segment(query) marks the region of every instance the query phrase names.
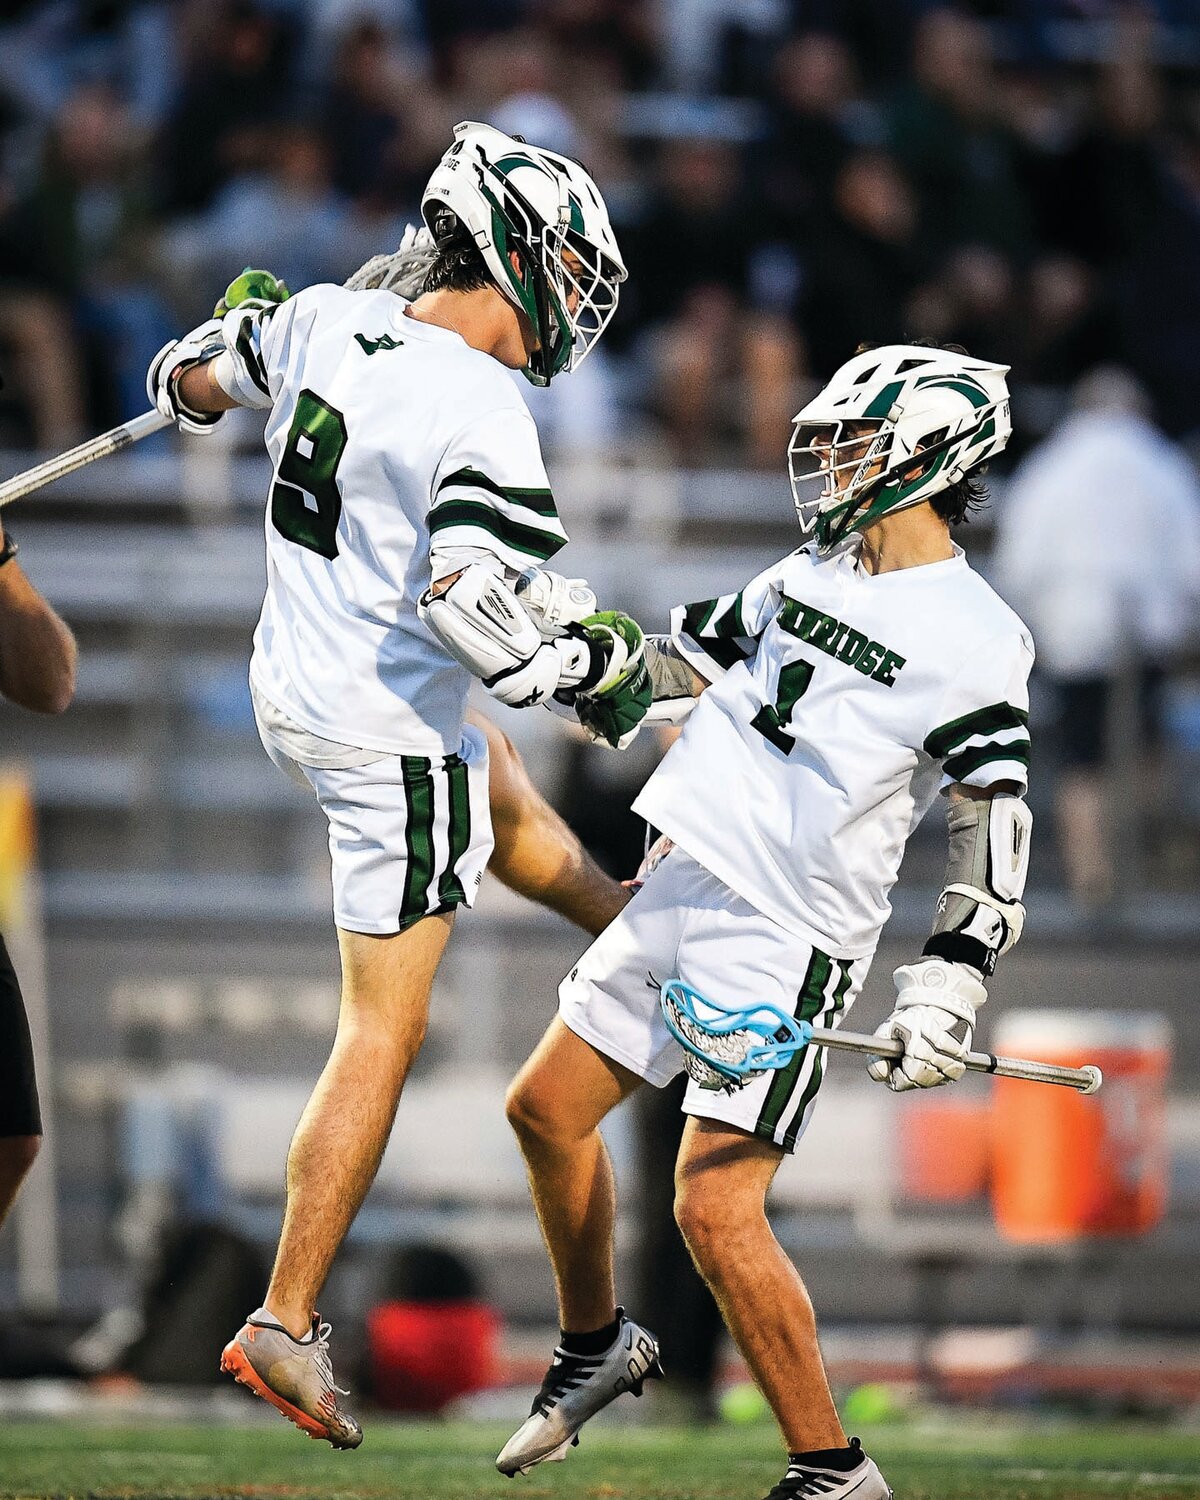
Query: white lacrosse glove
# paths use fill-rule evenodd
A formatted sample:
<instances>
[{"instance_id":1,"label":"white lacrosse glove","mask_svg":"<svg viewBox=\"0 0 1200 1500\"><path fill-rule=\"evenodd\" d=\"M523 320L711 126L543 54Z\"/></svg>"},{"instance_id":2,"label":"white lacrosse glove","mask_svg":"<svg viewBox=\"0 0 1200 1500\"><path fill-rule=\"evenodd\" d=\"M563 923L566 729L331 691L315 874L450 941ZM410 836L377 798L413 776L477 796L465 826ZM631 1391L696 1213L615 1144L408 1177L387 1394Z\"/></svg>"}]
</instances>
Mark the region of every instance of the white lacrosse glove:
<instances>
[{"instance_id":1,"label":"white lacrosse glove","mask_svg":"<svg viewBox=\"0 0 1200 1500\"><path fill-rule=\"evenodd\" d=\"M177 393L178 379L186 369L212 358L225 349L221 319L213 318L180 338L169 342L158 352L148 369L146 384L148 398L162 416L178 424L180 430L196 434L209 433L225 413L200 413L192 411L181 402Z\"/></svg>"},{"instance_id":2,"label":"white lacrosse glove","mask_svg":"<svg viewBox=\"0 0 1200 1500\"><path fill-rule=\"evenodd\" d=\"M569 626L578 624L597 610L597 597L583 578L567 578L552 571L533 566L524 570L515 581L514 592L538 628L544 643L563 635Z\"/></svg>"},{"instance_id":3,"label":"white lacrosse glove","mask_svg":"<svg viewBox=\"0 0 1200 1500\"><path fill-rule=\"evenodd\" d=\"M901 1041L905 1050L902 1059L878 1059L867 1065L870 1077L897 1092L937 1086L960 1078L965 1070L965 1057L971 1046L977 1008L986 1001L987 991L975 972L965 965L936 958L926 958L897 969L893 977L898 991L895 1009L874 1035Z\"/></svg>"}]
</instances>

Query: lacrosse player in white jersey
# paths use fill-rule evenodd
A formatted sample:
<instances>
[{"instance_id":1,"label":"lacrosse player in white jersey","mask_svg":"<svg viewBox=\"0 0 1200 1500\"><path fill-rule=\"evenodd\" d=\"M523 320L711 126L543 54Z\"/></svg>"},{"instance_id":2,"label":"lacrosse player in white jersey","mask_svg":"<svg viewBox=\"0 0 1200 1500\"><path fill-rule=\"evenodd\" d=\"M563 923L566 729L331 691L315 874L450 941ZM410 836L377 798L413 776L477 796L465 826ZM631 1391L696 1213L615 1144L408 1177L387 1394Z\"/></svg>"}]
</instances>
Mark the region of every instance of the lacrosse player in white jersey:
<instances>
[{"instance_id":1,"label":"lacrosse player in white jersey","mask_svg":"<svg viewBox=\"0 0 1200 1500\"><path fill-rule=\"evenodd\" d=\"M678 1160L676 1214L687 1243L784 1434L790 1465L769 1500L824 1496L884 1500L892 1493L877 1467L843 1431L828 1389L807 1292L767 1224L764 1198L783 1156L796 1148L822 1082L822 1052L811 1046L739 1084L681 1048L660 1009L660 989L675 979L736 1018L764 1000L814 1024L836 1025L858 994L888 911L906 838L942 790L946 795L950 847L944 889L924 952L896 971L896 1008L879 1032L904 1042L901 1060L871 1063L871 1076L897 1090L935 1086L960 1076L987 977L1021 932L1030 817L1021 798L1028 768L1027 681L1034 653L1026 627L968 565L949 528L981 494L976 471L1010 436L1006 369L952 350L911 346L861 350L797 417L788 460L798 509L811 540L735 593L676 611L671 635L646 642L655 698L696 694L696 709L634 806L667 840L637 894L562 982L559 1015L510 1090L509 1115L526 1158L534 1199L555 1273L564 1333L530 1415L496 1460L508 1475L566 1455L584 1421L655 1371L656 1341L616 1306L612 1251L615 1189L598 1122L644 1081L660 1087L686 1067L688 1120ZM583 723L613 744L629 729L584 695L575 704ZM711 1049L763 1042L746 1017Z\"/></svg>"},{"instance_id":2,"label":"lacrosse player in white jersey","mask_svg":"<svg viewBox=\"0 0 1200 1500\"><path fill-rule=\"evenodd\" d=\"M347 1449L361 1442L360 1425L340 1405L316 1298L382 1157L405 1076L425 1032L430 987L458 906L472 903L491 848L485 736L463 721L471 675L503 702L520 707L586 690L622 718L641 714L650 697L638 628L625 617L596 614L591 590L541 567L565 542L529 413L507 370L520 368L538 385L578 365L609 323L626 272L599 191L580 165L479 124L465 123L430 180L421 209L438 251L415 301L398 294L411 268L407 256L377 258L356 289L317 285L278 303L246 301L161 351L148 374L152 400L185 429L205 431L235 404L268 410L266 442L274 467L266 520L268 585L249 671L260 735L276 764L314 791L329 821L334 909L344 976L336 1045L290 1146L284 1226L267 1297L226 1349L222 1365L311 1435Z\"/></svg>"}]
</instances>

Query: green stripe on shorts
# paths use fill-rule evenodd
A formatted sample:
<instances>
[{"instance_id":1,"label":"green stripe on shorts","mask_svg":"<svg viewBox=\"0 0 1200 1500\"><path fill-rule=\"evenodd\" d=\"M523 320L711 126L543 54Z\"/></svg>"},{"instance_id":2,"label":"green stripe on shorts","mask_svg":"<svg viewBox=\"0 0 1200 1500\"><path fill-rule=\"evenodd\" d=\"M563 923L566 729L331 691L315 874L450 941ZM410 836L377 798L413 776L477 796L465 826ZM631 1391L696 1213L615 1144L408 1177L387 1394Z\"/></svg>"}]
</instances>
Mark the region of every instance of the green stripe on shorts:
<instances>
[{"instance_id":1,"label":"green stripe on shorts","mask_svg":"<svg viewBox=\"0 0 1200 1500\"><path fill-rule=\"evenodd\" d=\"M755 1127L755 1136L773 1140L784 1111L794 1089L808 1052L807 1046L798 1050L786 1066L776 1071L769 1088ZM824 1002L824 992L832 970L832 959L819 950L813 947L804 981L800 990L795 1014L798 1020L812 1022L822 1009Z\"/></svg>"},{"instance_id":2,"label":"green stripe on shorts","mask_svg":"<svg viewBox=\"0 0 1200 1500\"><path fill-rule=\"evenodd\" d=\"M434 787L429 759L417 756L402 756L402 766L407 812L405 836L406 840L406 870L400 917L401 930L428 913L428 891L434 872L433 828L434 808Z\"/></svg>"},{"instance_id":3,"label":"green stripe on shorts","mask_svg":"<svg viewBox=\"0 0 1200 1500\"><path fill-rule=\"evenodd\" d=\"M443 758L449 791L448 836L448 862L439 882L438 893L439 906L444 909L466 902L466 895L463 886L456 874L456 866L467 851L470 843L471 825L467 765L456 753Z\"/></svg>"},{"instance_id":4,"label":"green stripe on shorts","mask_svg":"<svg viewBox=\"0 0 1200 1500\"><path fill-rule=\"evenodd\" d=\"M796 1112L781 1144L785 1150L794 1151L806 1111L818 1092L823 1076L824 1048L817 1048L813 1070ZM852 980L852 963L847 960L836 960L840 973L830 1004L828 1019L832 1022L845 1007L845 997Z\"/></svg>"}]
</instances>

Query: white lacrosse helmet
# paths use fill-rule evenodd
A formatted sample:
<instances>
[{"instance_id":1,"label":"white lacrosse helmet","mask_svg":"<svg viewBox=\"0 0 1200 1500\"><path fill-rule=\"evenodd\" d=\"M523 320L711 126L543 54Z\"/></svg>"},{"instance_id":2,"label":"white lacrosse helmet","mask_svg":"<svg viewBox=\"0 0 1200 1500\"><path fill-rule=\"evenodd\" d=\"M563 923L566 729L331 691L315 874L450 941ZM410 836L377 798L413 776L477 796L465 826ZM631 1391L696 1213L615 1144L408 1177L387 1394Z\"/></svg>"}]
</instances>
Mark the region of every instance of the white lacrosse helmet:
<instances>
[{"instance_id":1,"label":"white lacrosse helmet","mask_svg":"<svg viewBox=\"0 0 1200 1500\"><path fill-rule=\"evenodd\" d=\"M462 122L455 127L455 141L433 173L422 197L422 214L439 247L465 232L479 249L499 291L530 319L541 346L531 357L525 373L534 384L545 385L558 373L576 368L596 342L616 311L620 283L628 276L602 197L588 173L571 159L527 143L480 122ZM514 271L508 255L517 250L522 271ZM564 251L576 258L571 268L564 263Z\"/></svg>"},{"instance_id":2,"label":"white lacrosse helmet","mask_svg":"<svg viewBox=\"0 0 1200 1500\"><path fill-rule=\"evenodd\" d=\"M891 344L854 355L796 416L788 452L789 473L797 512L806 533L814 530L819 551L826 551L884 515L924 502L957 482L1006 446L1012 431L1006 375L1009 367L934 347Z\"/></svg>"}]
</instances>

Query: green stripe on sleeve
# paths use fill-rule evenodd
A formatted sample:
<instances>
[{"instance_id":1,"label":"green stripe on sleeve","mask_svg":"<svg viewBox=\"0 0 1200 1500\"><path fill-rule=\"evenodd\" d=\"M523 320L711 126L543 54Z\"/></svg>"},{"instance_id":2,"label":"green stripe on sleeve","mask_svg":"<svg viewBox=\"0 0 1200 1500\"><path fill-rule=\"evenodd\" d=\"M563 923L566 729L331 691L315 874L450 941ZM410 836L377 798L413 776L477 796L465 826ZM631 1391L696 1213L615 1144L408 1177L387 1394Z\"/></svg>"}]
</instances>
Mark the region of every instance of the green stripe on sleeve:
<instances>
[{"instance_id":1,"label":"green stripe on sleeve","mask_svg":"<svg viewBox=\"0 0 1200 1500\"><path fill-rule=\"evenodd\" d=\"M449 793L448 862L438 886L438 901L441 906L446 907L462 904L466 900L464 889L456 873L456 867L469 847L471 826L467 766L460 756L454 754L445 756L444 767L447 777Z\"/></svg>"},{"instance_id":2,"label":"green stripe on sleeve","mask_svg":"<svg viewBox=\"0 0 1200 1500\"><path fill-rule=\"evenodd\" d=\"M497 483L480 471L465 466L448 476L438 485L435 497L447 488L454 486L481 489L511 503L518 504L544 517L556 519L558 514L552 492L549 488L506 487Z\"/></svg>"},{"instance_id":3,"label":"green stripe on sleeve","mask_svg":"<svg viewBox=\"0 0 1200 1500\"><path fill-rule=\"evenodd\" d=\"M769 1088L755 1127L755 1134L760 1137L773 1140L784 1110L792 1093L808 1052L808 1047L799 1048L785 1067L776 1071ZM818 949L813 947L804 981L799 994L796 1012L797 1019L812 1022L822 1009L825 988L831 974L832 960Z\"/></svg>"},{"instance_id":4,"label":"green stripe on sleeve","mask_svg":"<svg viewBox=\"0 0 1200 1500\"><path fill-rule=\"evenodd\" d=\"M242 321L235 343L237 352L241 358L252 381L266 395L270 395L265 366L253 347L248 319Z\"/></svg>"},{"instance_id":5,"label":"green stripe on sleeve","mask_svg":"<svg viewBox=\"0 0 1200 1500\"><path fill-rule=\"evenodd\" d=\"M684 607L683 629L690 635L697 639L703 635L717 609L720 602L719 598L697 602Z\"/></svg>"},{"instance_id":6,"label":"green stripe on sleeve","mask_svg":"<svg viewBox=\"0 0 1200 1500\"><path fill-rule=\"evenodd\" d=\"M452 527L470 527L485 532L511 549L545 562L565 545L564 537L510 519L484 502L450 498L437 504L429 512L427 522L431 536Z\"/></svg>"},{"instance_id":7,"label":"green stripe on sleeve","mask_svg":"<svg viewBox=\"0 0 1200 1500\"><path fill-rule=\"evenodd\" d=\"M727 671L739 663L748 659L749 653L735 640L698 640L694 637L690 637L698 650L702 651L707 658L723 670Z\"/></svg>"},{"instance_id":8,"label":"green stripe on sleeve","mask_svg":"<svg viewBox=\"0 0 1200 1500\"><path fill-rule=\"evenodd\" d=\"M923 749L934 758L941 758L970 738L985 734L993 734L1000 730L1028 727L1028 712L1005 702L999 702L971 712L936 728L925 739Z\"/></svg>"},{"instance_id":9,"label":"green stripe on sleeve","mask_svg":"<svg viewBox=\"0 0 1200 1500\"><path fill-rule=\"evenodd\" d=\"M1019 739L1006 744L991 742L985 745L968 749L946 759L943 764L943 774L960 781L990 763L1016 762L1028 771L1031 747L1029 739Z\"/></svg>"},{"instance_id":10,"label":"green stripe on sleeve","mask_svg":"<svg viewBox=\"0 0 1200 1500\"><path fill-rule=\"evenodd\" d=\"M406 870L400 917L402 927L426 915L428 907L428 890L434 871L433 831L434 789L429 759L417 756L402 756L402 770L407 812L406 827Z\"/></svg>"}]
</instances>

